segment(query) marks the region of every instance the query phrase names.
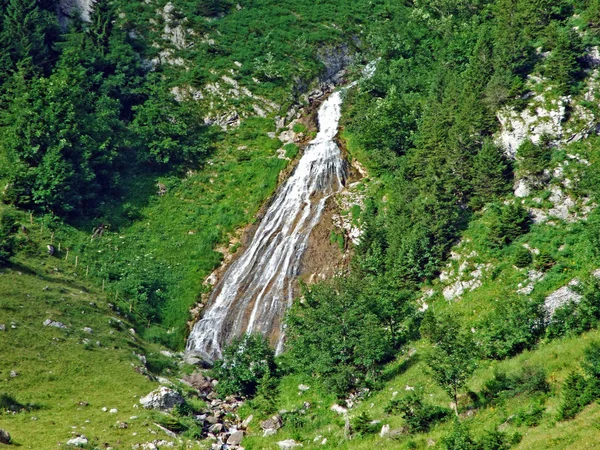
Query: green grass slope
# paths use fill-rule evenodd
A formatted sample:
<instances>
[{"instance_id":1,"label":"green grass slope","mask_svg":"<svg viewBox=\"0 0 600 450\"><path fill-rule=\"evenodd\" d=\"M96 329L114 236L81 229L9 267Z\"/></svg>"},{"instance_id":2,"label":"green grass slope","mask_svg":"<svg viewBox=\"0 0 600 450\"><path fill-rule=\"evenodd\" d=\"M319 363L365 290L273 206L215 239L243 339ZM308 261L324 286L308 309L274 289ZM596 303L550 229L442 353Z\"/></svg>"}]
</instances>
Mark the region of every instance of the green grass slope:
<instances>
[{"instance_id":1,"label":"green grass slope","mask_svg":"<svg viewBox=\"0 0 600 450\"><path fill-rule=\"evenodd\" d=\"M128 331L129 325L112 311L104 294L73 272L73 265L52 257L26 256L21 253L10 267L0 270L0 322L6 329L0 332L0 395L6 395L17 403L12 405L0 404L0 428L8 430L18 448L39 449L63 448L66 441L79 434L85 435L94 446L110 445L114 448L130 448L132 444L149 441L166 436L156 435L157 429L150 420L150 412L137 408L139 399L158 385L134 369L142 366L136 354L158 357L159 348L151 347ZM63 323L67 329L43 326L43 322L48 319ZM102 411L103 407L119 411L114 413ZM128 428L119 428L119 422L127 422ZM85 326L91 328L91 333L84 331Z\"/></svg>"}]
</instances>

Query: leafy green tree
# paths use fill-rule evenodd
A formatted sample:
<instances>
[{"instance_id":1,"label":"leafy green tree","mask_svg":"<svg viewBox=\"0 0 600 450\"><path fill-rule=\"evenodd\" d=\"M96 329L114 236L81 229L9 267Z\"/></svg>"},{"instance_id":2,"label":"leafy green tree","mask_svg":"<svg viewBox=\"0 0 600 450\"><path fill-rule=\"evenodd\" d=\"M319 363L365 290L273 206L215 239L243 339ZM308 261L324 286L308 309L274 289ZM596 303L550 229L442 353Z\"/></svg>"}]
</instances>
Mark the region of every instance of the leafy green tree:
<instances>
[{"instance_id":1,"label":"leafy green tree","mask_svg":"<svg viewBox=\"0 0 600 450\"><path fill-rule=\"evenodd\" d=\"M143 104L133 107L135 116L129 128L133 133L139 153L140 160L162 166L183 164L193 162L206 155L210 149L202 120L193 104L188 101L177 101L169 91L165 82L161 80L161 74L151 74L147 87L147 99Z\"/></svg>"},{"instance_id":2,"label":"leafy green tree","mask_svg":"<svg viewBox=\"0 0 600 450\"><path fill-rule=\"evenodd\" d=\"M357 280L337 278L328 283L321 283L304 289L304 299L294 305L288 317L287 344L291 359L297 370L322 377L327 385L339 395L343 395L351 389L375 379L383 365L392 355L391 344L377 317L362 296Z\"/></svg>"},{"instance_id":3,"label":"leafy green tree","mask_svg":"<svg viewBox=\"0 0 600 450\"><path fill-rule=\"evenodd\" d=\"M223 358L215 363L214 373L219 382L216 389L220 396L239 395L250 397L255 396L260 387L262 382L270 379L276 375L276 369L273 350L264 336L257 334L248 334L234 340L223 350Z\"/></svg>"},{"instance_id":4,"label":"leafy green tree","mask_svg":"<svg viewBox=\"0 0 600 450\"><path fill-rule=\"evenodd\" d=\"M527 297L520 296L500 299L495 302L494 310L486 317L482 321L478 327L480 344L484 356L493 359L501 359L515 355L526 349L532 348L543 333L544 329L543 323L544 313L539 303Z\"/></svg>"},{"instance_id":5,"label":"leafy green tree","mask_svg":"<svg viewBox=\"0 0 600 450\"><path fill-rule=\"evenodd\" d=\"M423 334L429 342L431 347L425 361L434 380L453 400L455 413L458 417L458 393L472 375L477 366L478 351L471 333L462 329L455 318L449 316L442 318L437 318L432 313L428 313L423 321L421 328Z\"/></svg>"},{"instance_id":6,"label":"leafy green tree","mask_svg":"<svg viewBox=\"0 0 600 450\"><path fill-rule=\"evenodd\" d=\"M517 151L517 158L518 168L521 173L534 176L538 176L547 168L551 158L551 151L547 145L545 145L543 140L540 144L535 144L530 140L525 140L519 147Z\"/></svg>"}]
</instances>

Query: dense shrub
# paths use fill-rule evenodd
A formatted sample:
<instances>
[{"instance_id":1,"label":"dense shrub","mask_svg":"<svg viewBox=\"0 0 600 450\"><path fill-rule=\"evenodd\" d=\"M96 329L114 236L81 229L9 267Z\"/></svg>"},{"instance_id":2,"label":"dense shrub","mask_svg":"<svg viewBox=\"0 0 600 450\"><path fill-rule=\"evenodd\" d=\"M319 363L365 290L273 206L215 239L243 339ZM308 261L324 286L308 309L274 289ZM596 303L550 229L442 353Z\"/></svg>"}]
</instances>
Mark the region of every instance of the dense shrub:
<instances>
[{"instance_id":1,"label":"dense shrub","mask_svg":"<svg viewBox=\"0 0 600 450\"><path fill-rule=\"evenodd\" d=\"M484 356L493 359L501 359L515 355L522 351L534 347L544 330L543 324L544 314L539 301L522 296L497 300L495 308L478 326L478 339Z\"/></svg>"},{"instance_id":2,"label":"dense shrub","mask_svg":"<svg viewBox=\"0 0 600 450\"><path fill-rule=\"evenodd\" d=\"M364 435L375 433L379 430L379 423L373 423L372 417L367 413L363 411L351 421L352 428L355 433L361 436Z\"/></svg>"},{"instance_id":3,"label":"dense shrub","mask_svg":"<svg viewBox=\"0 0 600 450\"><path fill-rule=\"evenodd\" d=\"M501 248L506 246L520 236L526 233L529 229L531 223L531 219L527 210L521 204L512 204L505 205L493 205L489 228L489 233L488 238L493 247Z\"/></svg>"},{"instance_id":4,"label":"dense shrub","mask_svg":"<svg viewBox=\"0 0 600 450\"><path fill-rule=\"evenodd\" d=\"M526 366L519 372L512 374L507 374L504 372L495 372L493 378L487 381L481 391L479 397L479 401L485 405L492 403L500 403L505 400L523 394L529 395L540 394L544 394L549 392L550 387L547 381L546 374L543 368L534 366Z\"/></svg>"},{"instance_id":5,"label":"dense shrub","mask_svg":"<svg viewBox=\"0 0 600 450\"><path fill-rule=\"evenodd\" d=\"M516 267L520 268L524 268L528 266L533 262L533 258L529 250L519 245L515 251L513 257L513 263Z\"/></svg>"},{"instance_id":6,"label":"dense shrub","mask_svg":"<svg viewBox=\"0 0 600 450\"><path fill-rule=\"evenodd\" d=\"M386 414L399 414L405 421L408 428L411 433L420 432L426 432L435 424L446 419L452 415L452 411L450 409L428 404L424 400L423 389L417 389L410 392L404 397L391 400L385 408Z\"/></svg>"},{"instance_id":7,"label":"dense shrub","mask_svg":"<svg viewBox=\"0 0 600 450\"><path fill-rule=\"evenodd\" d=\"M239 395L253 397L264 380L276 375L276 369L274 358L274 350L270 347L266 338L258 334L248 334L234 340L223 352L223 358L215 363L214 373L219 382L216 389L220 396Z\"/></svg>"}]
</instances>

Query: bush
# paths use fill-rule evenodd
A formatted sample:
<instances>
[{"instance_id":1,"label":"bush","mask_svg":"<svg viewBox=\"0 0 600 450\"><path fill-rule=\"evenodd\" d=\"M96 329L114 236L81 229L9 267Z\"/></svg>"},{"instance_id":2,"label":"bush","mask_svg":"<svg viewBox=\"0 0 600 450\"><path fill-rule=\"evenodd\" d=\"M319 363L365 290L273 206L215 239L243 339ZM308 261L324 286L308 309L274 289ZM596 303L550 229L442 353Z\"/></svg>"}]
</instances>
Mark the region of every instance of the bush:
<instances>
[{"instance_id":1,"label":"bush","mask_svg":"<svg viewBox=\"0 0 600 450\"><path fill-rule=\"evenodd\" d=\"M391 400L385 408L387 414L399 413L405 421L408 428L411 433L422 432L426 432L435 424L451 416L452 412L450 409L428 404L424 402L422 389L418 389L401 398Z\"/></svg>"},{"instance_id":2,"label":"bush","mask_svg":"<svg viewBox=\"0 0 600 450\"><path fill-rule=\"evenodd\" d=\"M528 266L533 262L533 258L529 250L521 246L519 246L515 251L513 258L513 263L516 267L520 268L524 268Z\"/></svg>"},{"instance_id":3,"label":"bush","mask_svg":"<svg viewBox=\"0 0 600 450\"><path fill-rule=\"evenodd\" d=\"M256 334L248 334L240 338L236 338L223 352L223 359L215 363L215 376L219 381L216 390L220 396L239 395L249 397L254 397L262 381L277 374L274 359L274 351L264 336Z\"/></svg>"},{"instance_id":4,"label":"bush","mask_svg":"<svg viewBox=\"0 0 600 450\"><path fill-rule=\"evenodd\" d=\"M379 423L373 423L372 419L367 413L363 411L356 417L352 421L352 427L355 433L361 436L368 434L376 433L379 428Z\"/></svg>"},{"instance_id":5,"label":"bush","mask_svg":"<svg viewBox=\"0 0 600 450\"><path fill-rule=\"evenodd\" d=\"M452 432L442 438L442 444L446 450L473 450L478 448L467 427L456 419L454 425Z\"/></svg>"},{"instance_id":6,"label":"bush","mask_svg":"<svg viewBox=\"0 0 600 450\"><path fill-rule=\"evenodd\" d=\"M544 331L543 322L544 314L539 302L526 297L521 296L497 301L497 306L477 327L480 331L479 339L483 354L486 358L495 359L501 359L515 355L524 350L532 348Z\"/></svg>"},{"instance_id":7,"label":"bush","mask_svg":"<svg viewBox=\"0 0 600 450\"><path fill-rule=\"evenodd\" d=\"M544 252L542 252L536 257L535 264L536 268L539 270L546 271L553 267L556 263L556 262L552 255L549 254Z\"/></svg>"},{"instance_id":8,"label":"bush","mask_svg":"<svg viewBox=\"0 0 600 450\"><path fill-rule=\"evenodd\" d=\"M520 426L533 427L537 426L541 421L546 410L545 403L542 399L537 399L531 403L527 409L520 409L515 415L513 420L513 424L518 427Z\"/></svg>"},{"instance_id":9,"label":"bush","mask_svg":"<svg viewBox=\"0 0 600 450\"><path fill-rule=\"evenodd\" d=\"M547 146L542 143L538 144L534 144L531 140L527 140L517 149L517 157L518 167L521 172L535 176L540 174L547 168L551 158L551 152Z\"/></svg>"},{"instance_id":10,"label":"bush","mask_svg":"<svg viewBox=\"0 0 600 450\"><path fill-rule=\"evenodd\" d=\"M557 418L559 421L571 419L583 409L588 404L593 400L590 392L589 385L587 381L582 374L575 372L571 372L565 381L563 387L562 401L559 407Z\"/></svg>"},{"instance_id":11,"label":"bush","mask_svg":"<svg viewBox=\"0 0 600 450\"><path fill-rule=\"evenodd\" d=\"M485 405L492 403L501 402L509 398L522 394L532 395L533 394L544 394L549 392L550 387L547 381L546 373L542 367L527 366L517 373L508 375L503 372L495 372L494 377L486 382L480 394L480 402Z\"/></svg>"}]
</instances>

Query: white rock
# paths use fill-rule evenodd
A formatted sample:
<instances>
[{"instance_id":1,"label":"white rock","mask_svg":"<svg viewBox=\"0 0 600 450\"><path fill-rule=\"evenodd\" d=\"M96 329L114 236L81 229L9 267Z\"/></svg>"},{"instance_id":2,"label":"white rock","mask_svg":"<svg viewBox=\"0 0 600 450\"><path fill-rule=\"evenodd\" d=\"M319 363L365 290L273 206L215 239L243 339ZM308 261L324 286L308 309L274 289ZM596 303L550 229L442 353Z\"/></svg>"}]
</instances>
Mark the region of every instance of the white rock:
<instances>
[{"instance_id":1,"label":"white rock","mask_svg":"<svg viewBox=\"0 0 600 450\"><path fill-rule=\"evenodd\" d=\"M311 388L308 386L303 384L299 384L301 385L298 385L298 390L302 392L305 392L309 390Z\"/></svg>"},{"instance_id":2,"label":"white rock","mask_svg":"<svg viewBox=\"0 0 600 450\"><path fill-rule=\"evenodd\" d=\"M299 443L292 439L291 439L286 440L277 442L277 444L281 450L292 450L295 448L304 446L300 443Z\"/></svg>"},{"instance_id":3,"label":"white rock","mask_svg":"<svg viewBox=\"0 0 600 450\"><path fill-rule=\"evenodd\" d=\"M531 191L528 185L524 179L519 179L521 180L518 180L515 187L514 192L515 197L520 198L528 197L530 195Z\"/></svg>"},{"instance_id":4,"label":"white rock","mask_svg":"<svg viewBox=\"0 0 600 450\"><path fill-rule=\"evenodd\" d=\"M347 414L347 408L344 408L344 407L337 404L335 404L331 406L330 410L339 414Z\"/></svg>"},{"instance_id":5,"label":"white rock","mask_svg":"<svg viewBox=\"0 0 600 450\"><path fill-rule=\"evenodd\" d=\"M544 308L547 320L550 321L557 309L571 303L577 303L583 299L581 295L573 290L572 287L579 285L579 280L574 279L566 286L564 286L547 296L544 303Z\"/></svg>"},{"instance_id":6,"label":"white rock","mask_svg":"<svg viewBox=\"0 0 600 450\"><path fill-rule=\"evenodd\" d=\"M109 410L109 413L114 414L118 412L119 411L115 408L113 408Z\"/></svg>"},{"instance_id":7,"label":"white rock","mask_svg":"<svg viewBox=\"0 0 600 450\"><path fill-rule=\"evenodd\" d=\"M88 439L84 436L78 436L78 437L71 439L67 441L67 445L72 446L78 447L82 447L88 444Z\"/></svg>"},{"instance_id":8,"label":"white rock","mask_svg":"<svg viewBox=\"0 0 600 450\"><path fill-rule=\"evenodd\" d=\"M382 426L380 433L380 437L384 437L389 434L390 430L390 425L388 424L386 424Z\"/></svg>"},{"instance_id":9,"label":"white rock","mask_svg":"<svg viewBox=\"0 0 600 450\"><path fill-rule=\"evenodd\" d=\"M184 403L183 397L176 391L170 388L163 386L153 391L146 396L140 399L140 403L145 408L150 409L167 410Z\"/></svg>"}]
</instances>

